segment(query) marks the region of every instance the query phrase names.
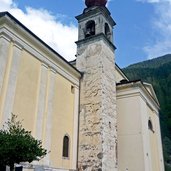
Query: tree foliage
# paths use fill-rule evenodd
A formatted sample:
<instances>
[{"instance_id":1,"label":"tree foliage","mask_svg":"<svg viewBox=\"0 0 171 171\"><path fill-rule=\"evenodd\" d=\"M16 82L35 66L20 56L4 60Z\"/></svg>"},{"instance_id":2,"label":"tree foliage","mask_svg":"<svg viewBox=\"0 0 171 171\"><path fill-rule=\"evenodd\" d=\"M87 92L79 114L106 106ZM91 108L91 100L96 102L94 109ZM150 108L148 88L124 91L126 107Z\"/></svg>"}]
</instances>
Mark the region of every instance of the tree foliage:
<instances>
[{"instance_id":1,"label":"tree foliage","mask_svg":"<svg viewBox=\"0 0 171 171\"><path fill-rule=\"evenodd\" d=\"M15 162L16 163L25 162L29 162L29 163L35 160L39 160L44 157L47 153L47 150L42 147L42 142L39 140L37 140L32 136L30 131L26 131L22 126L21 122L17 120L17 116L16 116L12 114L12 118L8 120L0 131L0 165L6 165L10 166L10 169L13 170Z\"/></svg>"}]
</instances>

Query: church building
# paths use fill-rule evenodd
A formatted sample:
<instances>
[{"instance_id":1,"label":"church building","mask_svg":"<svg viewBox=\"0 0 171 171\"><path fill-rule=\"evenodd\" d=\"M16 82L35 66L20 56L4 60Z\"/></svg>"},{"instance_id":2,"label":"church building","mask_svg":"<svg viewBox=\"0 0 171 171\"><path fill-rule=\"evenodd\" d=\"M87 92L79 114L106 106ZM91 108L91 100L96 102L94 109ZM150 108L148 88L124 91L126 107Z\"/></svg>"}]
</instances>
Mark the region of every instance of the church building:
<instances>
[{"instance_id":1,"label":"church building","mask_svg":"<svg viewBox=\"0 0 171 171\"><path fill-rule=\"evenodd\" d=\"M20 163L23 167L23 171L164 171L164 165L161 138L159 118L159 103L151 84L143 82L140 80L131 80L126 76L115 62L115 46L113 40L113 28L116 24L106 6L107 0L85 0L85 8L81 14L75 17L78 21L78 34L76 60L69 62L65 60L62 56L50 47L8 12L0 12L0 129L11 116L11 113L17 115L19 120L23 120L23 127L27 130L31 131L33 136L43 142L43 147L50 151L42 160L29 163Z\"/></svg>"}]
</instances>

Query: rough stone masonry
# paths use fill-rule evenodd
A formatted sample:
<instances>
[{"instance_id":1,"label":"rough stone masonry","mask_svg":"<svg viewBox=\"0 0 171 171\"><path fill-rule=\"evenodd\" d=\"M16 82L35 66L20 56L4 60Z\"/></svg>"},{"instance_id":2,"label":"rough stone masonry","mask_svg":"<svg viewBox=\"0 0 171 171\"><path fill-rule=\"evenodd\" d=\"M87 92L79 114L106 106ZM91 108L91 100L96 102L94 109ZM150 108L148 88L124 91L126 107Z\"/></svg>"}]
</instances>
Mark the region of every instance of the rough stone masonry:
<instances>
[{"instance_id":1,"label":"rough stone masonry","mask_svg":"<svg viewBox=\"0 0 171 171\"><path fill-rule=\"evenodd\" d=\"M80 45L77 44L78 47L76 65L79 70L83 72L83 77L81 81L80 110L79 150L79 170L92 171L117 171L117 139L116 116L116 93L115 74L114 51L105 40L103 36L101 36L86 44L83 43Z\"/></svg>"}]
</instances>

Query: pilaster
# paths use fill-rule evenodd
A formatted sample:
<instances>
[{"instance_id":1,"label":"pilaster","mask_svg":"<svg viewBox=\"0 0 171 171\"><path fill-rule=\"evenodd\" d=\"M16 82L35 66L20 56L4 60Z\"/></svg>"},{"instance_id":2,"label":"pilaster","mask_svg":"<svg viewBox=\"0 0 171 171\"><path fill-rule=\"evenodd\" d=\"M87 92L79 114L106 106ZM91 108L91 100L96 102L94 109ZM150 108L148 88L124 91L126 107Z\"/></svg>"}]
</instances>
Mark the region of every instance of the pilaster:
<instances>
[{"instance_id":1,"label":"pilaster","mask_svg":"<svg viewBox=\"0 0 171 171\"><path fill-rule=\"evenodd\" d=\"M19 68L19 64L22 52L22 47L16 42L11 42L10 45L8 57L6 57L7 59L6 67L4 75L3 84L1 95L1 107L0 111L2 114L2 123L6 122L10 117L13 109L14 98L15 96L15 92L17 81L17 76ZM5 59L5 56L4 57Z\"/></svg>"},{"instance_id":2,"label":"pilaster","mask_svg":"<svg viewBox=\"0 0 171 171\"><path fill-rule=\"evenodd\" d=\"M77 158L78 142L78 119L79 115L78 117L79 111L78 112L79 108L79 87L75 86L74 89L74 118L73 123L74 121L73 132L73 145L72 149L73 147L73 151L72 153L73 155L72 160L73 158L72 165L72 169L76 169L77 163Z\"/></svg>"},{"instance_id":3,"label":"pilaster","mask_svg":"<svg viewBox=\"0 0 171 171\"><path fill-rule=\"evenodd\" d=\"M37 115L36 122L35 127L36 125L35 131L36 131L35 135L37 139L41 140L43 137L43 120L45 108L46 94L47 81L48 75L48 66L44 63L42 63L41 67L41 71L39 93L38 102Z\"/></svg>"},{"instance_id":4,"label":"pilaster","mask_svg":"<svg viewBox=\"0 0 171 171\"><path fill-rule=\"evenodd\" d=\"M7 63L8 56L10 44L10 40L9 40L4 37L0 37L0 62L1 60L0 65L0 74L1 72L0 77L0 93L2 88L4 76L5 72L5 68Z\"/></svg>"},{"instance_id":5,"label":"pilaster","mask_svg":"<svg viewBox=\"0 0 171 171\"><path fill-rule=\"evenodd\" d=\"M48 73L48 77L46 91L46 95L44 115L43 128L43 138L44 146L49 152L51 148L52 131L52 124L51 126L52 121L52 117L53 103L54 92L55 84L55 71L49 68ZM43 160L45 165L49 166L50 164L50 154L48 153Z\"/></svg>"}]
</instances>

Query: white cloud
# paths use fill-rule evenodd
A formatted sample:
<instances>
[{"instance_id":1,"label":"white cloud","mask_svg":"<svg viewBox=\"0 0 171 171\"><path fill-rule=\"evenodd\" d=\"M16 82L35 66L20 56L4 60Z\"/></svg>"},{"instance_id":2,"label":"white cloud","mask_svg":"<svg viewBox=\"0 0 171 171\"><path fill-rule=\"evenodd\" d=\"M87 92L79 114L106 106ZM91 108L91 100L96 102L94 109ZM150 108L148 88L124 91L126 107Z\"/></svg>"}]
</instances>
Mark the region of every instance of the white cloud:
<instances>
[{"instance_id":1,"label":"white cloud","mask_svg":"<svg viewBox=\"0 0 171 171\"><path fill-rule=\"evenodd\" d=\"M66 25L61 22L53 15L48 11L44 9L35 9L30 7L26 7L26 12L23 11L16 6L12 0L0 0L0 11L8 11L15 17L20 21L29 29L54 49L60 54L66 58L64 59L71 60L75 59L76 50L76 46L74 42L77 40L77 27L71 24L70 25Z\"/></svg>"},{"instance_id":2,"label":"white cloud","mask_svg":"<svg viewBox=\"0 0 171 171\"><path fill-rule=\"evenodd\" d=\"M159 0L138 0L136 1L142 2L155 3L157 3L161 1Z\"/></svg>"},{"instance_id":3,"label":"white cloud","mask_svg":"<svg viewBox=\"0 0 171 171\"><path fill-rule=\"evenodd\" d=\"M155 15L155 17L152 22L153 28L154 33L155 33L153 42L148 44L144 48L145 53L147 54L148 58L157 57L166 54L171 53L171 0L141 0L141 1L150 3L154 3Z\"/></svg>"},{"instance_id":4,"label":"white cloud","mask_svg":"<svg viewBox=\"0 0 171 171\"><path fill-rule=\"evenodd\" d=\"M11 8L15 6L15 4L11 1L13 0L0 0L0 5L1 3L0 7L0 11L7 11Z\"/></svg>"},{"instance_id":5,"label":"white cloud","mask_svg":"<svg viewBox=\"0 0 171 171\"><path fill-rule=\"evenodd\" d=\"M140 2L153 3L162 3L167 2L171 3L171 0L136 0Z\"/></svg>"}]
</instances>

